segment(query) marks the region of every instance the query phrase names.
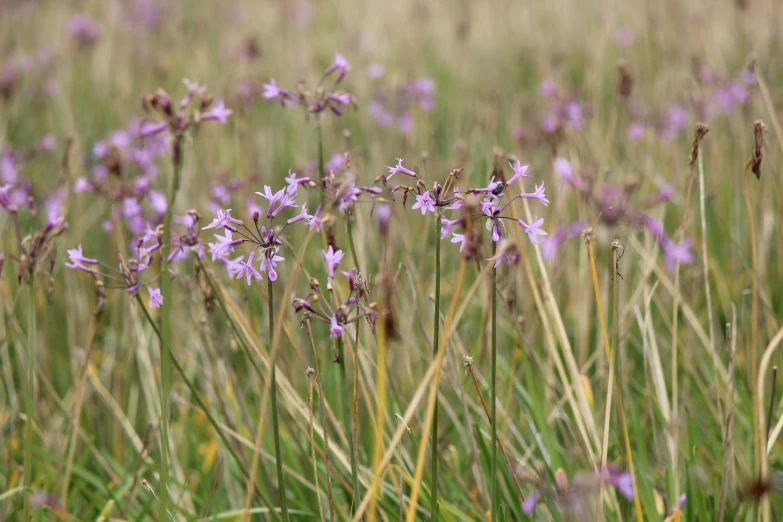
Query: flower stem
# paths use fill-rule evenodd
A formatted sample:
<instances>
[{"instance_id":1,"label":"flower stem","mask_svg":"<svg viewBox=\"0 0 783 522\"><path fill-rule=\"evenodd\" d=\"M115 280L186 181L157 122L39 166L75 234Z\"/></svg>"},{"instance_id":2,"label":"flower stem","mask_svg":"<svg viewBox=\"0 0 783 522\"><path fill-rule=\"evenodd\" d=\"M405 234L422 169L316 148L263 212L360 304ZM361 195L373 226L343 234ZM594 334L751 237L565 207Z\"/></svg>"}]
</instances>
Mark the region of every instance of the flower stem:
<instances>
[{"instance_id":1,"label":"flower stem","mask_svg":"<svg viewBox=\"0 0 783 522\"><path fill-rule=\"evenodd\" d=\"M496 375L497 363L496 342L497 336L496 319L497 291L496 266L492 268L491 302L491 408L491 437L492 441L491 460L491 522L497 522L498 516L498 491L497 468L497 427L496 404ZM492 250L493 258L496 254L497 244L493 242Z\"/></svg>"},{"instance_id":2,"label":"flower stem","mask_svg":"<svg viewBox=\"0 0 783 522\"><path fill-rule=\"evenodd\" d=\"M346 426L346 432L349 443L349 449L351 460L351 467L353 491L352 497L353 501L353 506L352 511L358 507L360 493L357 467L357 460L356 451L353 438L352 420L348 398L348 388L346 372L346 361L343 342L341 337L337 337L337 344L343 400L343 415Z\"/></svg>"},{"instance_id":3,"label":"flower stem","mask_svg":"<svg viewBox=\"0 0 783 522\"><path fill-rule=\"evenodd\" d=\"M439 342L440 296L440 276L441 254L441 243L440 232L442 221L442 215L438 214L435 230L436 253L435 266L435 288L434 307L433 334L433 358L437 357ZM431 474L432 478L431 493L432 497L431 516L433 521L437 521L439 516L437 503L438 495L437 487L438 479L438 454L437 450L438 430L438 391L436 388L435 393L435 400L433 418L431 432Z\"/></svg>"},{"instance_id":4,"label":"flower stem","mask_svg":"<svg viewBox=\"0 0 783 522\"><path fill-rule=\"evenodd\" d=\"M35 316L34 283L30 280L28 309L27 360L27 377L25 399L25 413L26 417L25 428L24 471L24 483L27 490L24 496L23 521L28 522L31 516L31 501L30 497L32 480L32 458L34 403L34 386L33 382L35 357Z\"/></svg>"},{"instance_id":5,"label":"flower stem","mask_svg":"<svg viewBox=\"0 0 783 522\"><path fill-rule=\"evenodd\" d=\"M276 383L276 362L274 358L271 362L272 366L271 377L271 395L275 449L279 497L283 520L288 522L289 518L285 491L284 478L279 425ZM271 345L271 340L274 330L274 312L273 285L272 281L268 279L268 297L269 321L270 347Z\"/></svg>"},{"instance_id":6,"label":"flower stem","mask_svg":"<svg viewBox=\"0 0 783 522\"><path fill-rule=\"evenodd\" d=\"M161 402L160 481L160 503L159 520L167 520L168 494L168 460L169 442L168 438L170 378L172 332L170 314L172 309L171 288L168 257L171 247L171 230L175 203L180 183L180 178L182 167L182 136L177 136L173 144L172 159L173 171L168 202L164 219L163 247L161 255L161 294L163 298L160 315L161 325L161 354L161 381L160 398Z\"/></svg>"},{"instance_id":7,"label":"flower stem","mask_svg":"<svg viewBox=\"0 0 783 522\"><path fill-rule=\"evenodd\" d=\"M318 118L316 127L317 127L318 153L318 162L319 174L322 180L325 177L324 162L323 141L322 134L321 122Z\"/></svg>"},{"instance_id":8,"label":"flower stem","mask_svg":"<svg viewBox=\"0 0 783 522\"><path fill-rule=\"evenodd\" d=\"M348 236L349 242L350 251L352 260L357 270L361 271L358 261L353 236L353 231L352 223L348 220L347 229Z\"/></svg>"}]
</instances>

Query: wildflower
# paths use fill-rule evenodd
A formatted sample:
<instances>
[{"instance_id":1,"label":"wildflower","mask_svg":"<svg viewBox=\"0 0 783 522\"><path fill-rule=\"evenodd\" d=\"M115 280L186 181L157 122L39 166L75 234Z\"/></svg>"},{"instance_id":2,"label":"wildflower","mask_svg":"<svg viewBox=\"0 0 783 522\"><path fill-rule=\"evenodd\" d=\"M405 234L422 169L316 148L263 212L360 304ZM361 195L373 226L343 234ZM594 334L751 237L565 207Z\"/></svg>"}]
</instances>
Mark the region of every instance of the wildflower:
<instances>
[{"instance_id":1,"label":"wildflower","mask_svg":"<svg viewBox=\"0 0 783 522\"><path fill-rule=\"evenodd\" d=\"M68 29L72 36L76 41L80 47L89 47L95 44L99 39L101 35L101 31L93 19L85 14L77 14L72 17L68 24Z\"/></svg>"},{"instance_id":2,"label":"wildflower","mask_svg":"<svg viewBox=\"0 0 783 522\"><path fill-rule=\"evenodd\" d=\"M676 266L681 263L688 264L693 261L693 256L690 250L693 242L689 237L677 243L670 240L661 241L661 246L663 250L665 263L667 270L671 272L674 271Z\"/></svg>"},{"instance_id":3,"label":"wildflower","mask_svg":"<svg viewBox=\"0 0 783 522\"><path fill-rule=\"evenodd\" d=\"M560 228L554 233L554 235L545 240L542 245L542 253L545 260L552 261L554 258L557 250L562 242L569 238L581 235L587 225L583 220L579 220L571 224Z\"/></svg>"},{"instance_id":4,"label":"wildflower","mask_svg":"<svg viewBox=\"0 0 783 522\"><path fill-rule=\"evenodd\" d=\"M314 229L318 232L320 232L322 227L322 221L320 217L322 208L322 205L319 205L314 215L310 216L307 220L308 221L310 230Z\"/></svg>"},{"instance_id":5,"label":"wildflower","mask_svg":"<svg viewBox=\"0 0 783 522\"><path fill-rule=\"evenodd\" d=\"M297 178L297 173L289 170L289 175L285 179L288 186L286 190L289 194L294 195L297 191L299 186L310 182L311 181L309 177Z\"/></svg>"},{"instance_id":6,"label":"wildflower","mask_svg":"<svg viewBox=\"0 0 783 522\"><path fill-rule=\"evenodd\" d=\"M429 191L428 191L416 196L416 203L410 208L414 209L421 209L422 216L429 212L435 212L435 202L432 198Z\"/></svg>"},{"instance_id":7,"label":"wildflower","mask_svg":"<svg viewBox=\"0 0 783 522\"><path fill-rule=\"evenodd\" d=\"M536 185L536 190L531 193L523 193L519 195L519 197L536 199L545 206L548 206L549 202L545 195L544 183L542 181L541 185Z\"/></svg>"},{"instance_id":8,"label":"wildflower","mask_svg":"<svg viewBox=\"0 0 783 522\"><path fill-rule=\"evenodd\" d=\"M12 185L8 184L0 186L0 205L6 212L11 213L16 211L16 206L12 199L11 193Z\"/></svg>"},{"instance_id":9,"label":"wildflower","mask_svg":"<svg viewBox=\"0 0 783 522\"><path fill-rule=\"evenodd\" d=\"M329 245L327 252L322 250L322 253L327 264L327 270L329 279L334 279L334 272L337 266L345 255L341 250L334 251L332 245Z\"/></svg>"},{"instance_id":10,"label":"wildflower","mask_svg":"<svg viewBox=\"0 0 783 522\"><path fill-rule=\"evenodd\" d=\"M224 228L233 232L238 230L231 224L243 224L243 222L230 216L231 209L223 210L219 208L216 211L217 217L213 219L212 223L202 228L202 230L218 228Z\"/></svg>"},{"instance_id":11,"label":"wildflower","mask_svg":"<svg viewBox=\"0 0 783 522\"><path fill-rule=\"evenodd\" d=\"M506 184L507 186L512 184L519 179L529 177L526 173L529 167L526 165L523 166L519 160L516 160L515 164L508 163L510 167L511 166L514 171L513 175Z\"/></svg>"},{"instance_id":12,"label":"wildflower","mask_svg":"<svg viewBox=\"0 0 783 522\"><path fill-rule=\"evenodd\" d=\"M402 165L403 159L397 157L397 165L394 167L388 166L389 173L386 177L387 180L391 178L394 174L399 173L405 174L412 177L416 177L416 173L406 168Z\"/></svg>"},{"instance_id":13,"label":"wildflower","mask_svg":"<svg viewBox=\"0 0 783 522\"><path fill-rule=\"evenodd\" d=\"M253 268L252 264L253 264L255 256L255 251L252 251L249 256L247 262L242 261L241 257L233 263L233 274L237 280L245 275L247 284L250 287L252 278L261 279L261 274Z\"/></svg>"},{"instance_id":14,"label":"wildflower","mask_svg":"<svg viewBox=\"0 0 783 522\"><path fill-rule=\"evenodd\" d=\"M160 288L149 288L149 306L152 308L160 308L163 303L163 297Z\"/></svg>"},{"instance_id":15,"label":"wildflower","mask_svg":"<svg viewBox=\"0 0 783 522\"><path fill-rule=\"evenodd\" d=\"M543 218L538 218L534 219L533 223L529 225L522 220L518 220L518 222L523 229L528 235L529 239L533 245L538 244L536 237L539 236L544 236L549 235L544 231L539 228L543 223Z\"/></svg>"},{"instance_id":16,"label":"wildflower","mask_svg":"<svg viewBox=\"0 0 783 522\"><path fill-rule=\"evenodd\" d=\"M350 66L346 59L339 53L335 55L334 62L327 68L325 72L325 76L329 76L333 71L339 71L338 77L335 83L340 83L348 72L350 71Z\"/></svg>"},{"instance_id":17,"label":"wildflower","mask_svg":"<svg viewBox=\"0 0 783 522\"><path fill-rule=\"evenodd\" d=\"M343 329L338 323L336 315L332 315L330 318L330 338L335 338L341 336L343 333Z\"/></svg>"},{"instance_id":18,"label":"wildflower","mask_svg":"<svg viewBox=\"0 0 783 522\"><path fill-rule=\"evenodd\" d=\"M157 123L144 122L141 126L139 132L140 137L144 138L149 137L155 136L161 133L167 129L168 123L164 121Z\"/></svg>"},{"instance_id":19,"label":"wildflower","mask_svg":"<svg viewBox=\"0 0 783 522\"><path fill-rule=\"evenodd\" d=\"M459 218L454 220L450 220L444 217L441 221L441 239L445 238L451 231L453 227L461 222Z\"/></svg>"},{"instance_id":20,"label":"wildflower","mask_svg":"<svg viewBox=\"0 0 783 522\"><path fill-rule=\"evenodd\" d=\"M452 238L450 242L453 243L459 243L460 245L460 252L462 252L465 247L465 234L452 233Z\"/></svg>"},{"instance_id":21,"label":"wildflower","mask_svg":"<svg viewBox=\"0 0 783 522\"><path fill-rule=\"evenodd\" d=\"M376 217L378 221L379 228L381 235L385 237L388 233L389 222L393 212L392 206L388 204L381 204L376 208L375 213Z\"/></svg>"},{"instance_id":22,"label":"wildflower","mask_svg":"<svg viewBox=\"0 0 783 522\"><path fill-rule=\"evenodd\" d=\"M271 248L266 251L266 256L261 261L261 270L266 272L270 281L275 282L277 279L277 274L275 270L278 261L282 261L286 259L281 256L277 255L278 248Z\"/></svg>"},{"instance_id":23,"label":"wildflower","mask_svg":"<svg viewBox=\"0 0 783 522\"><path fill-rule=\"evenodd\" d=\"M290 224L297 222L301 220L307 220L309 221L312 216L311 216L307 213L306 204L303 204L302 207L300 214L290 219L285 223Z\"/></svg>"},{"instance_id":24,"label":"wildflower","mask_svg":"<svg viewBox=\"0 0 783 522\"><path fill-rule=\"evenodd\" d=\"M83 257L81 244L79 244L76 249L69 249L67 252L70 263L64 263L67 268L78 269L90 273L94 270L84 265L94 265L98 263L97 259L88 258L84 256Z\"/></svg>"},{"instance_id":25,"label":"wildflower","mask_svg":"<svg viewBox=\"0 0 783 522\"><path fill-rule=\"evenodd\" d=\"M274 78L272 78L269 83L263 84L263 91L262 96L266 99L273 99L282 96L285 91L282 90L278 87Z\"/></svg>"},{"instance_id":26,"label":"wildflower","mask_svg":"<svg viewBox=\"0 0 783 522\"><path fill-rule=\"evenodd\" d=\"M227 119L233 112L232 110L226 108L223 100L217 100L209 111L202 114L201 119L202 121L207 120L213 120L223 124L227 124Z\"/></svg>"},{"instance_id":27,"label":"wildflower","mask_svg":"<svg viewBox=\"0 0 783 522\"><path fill-rule=\"evenodd\" d=\"M224 256L228 254L228 252L234 252L234 246L238 245L244 242L244 240L233 240L232 233L229 229L225 229L225 233L223 237L216 234L213 235L219 241L219 246L212 250L213 255L220 256Z\"/></svg>"}]
</instances>

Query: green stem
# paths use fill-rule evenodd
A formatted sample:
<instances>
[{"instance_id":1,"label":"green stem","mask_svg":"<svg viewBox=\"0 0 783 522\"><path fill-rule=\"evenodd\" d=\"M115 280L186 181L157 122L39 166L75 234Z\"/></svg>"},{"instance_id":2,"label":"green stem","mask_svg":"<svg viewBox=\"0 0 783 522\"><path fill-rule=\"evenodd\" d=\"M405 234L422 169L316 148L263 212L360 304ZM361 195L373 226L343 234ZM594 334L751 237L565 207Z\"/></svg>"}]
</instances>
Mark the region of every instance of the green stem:
<instances>
[{"instance_id":1,"label":"green stem","mask_svg":"<svg viewBox=\"0 0 783 522\"><path fill-rule=\"evenodd\" d=\"M33 444L34 388L33 380L34 376L35 350L35 312L34 289L33 281L30 281L28 310L27 365L26 399L25 404L26 411L24 461L24 484L26 487L26 491L24 495L24 511L23 518L25 522L30 521L31 511L30 497L32 482L32 448Z\"/></svg>"},{"instance_id":2,"label":"green stem","mask_svg":"<svg viewBox=\"0 0 783 522\"><path fill-rule=\"evenodd\" d=\"M318 149L318 162L319 174L322 179L325 177L324 162L323 140L322 135L321 122L319 118L316 125L317 129Z\"/></svg>"},{"instance_id":3,"label":"green stem","mask_svg":"<svg viewBox=\"0 0 783 522\"><path fill-rule=\"evenodd\" d=\"M357 468L358 470L356 451L353 438L352 420L348 398L348 388L346 372L346 361L344 353L344 345L341 337L337 337L337 342L343 400L343 413L347 436L349 443L349 450L351 458L351 468L353 487L353 507L351 512L359 506L360 489Z\"/></svg>"},{"instance_id":4,"label":"green stem","mask_svg":"<svg viewBox=\"0 0 783 522\"><path fill-rule=\"evenodd\" d=\"M438 391L436 388L435 395L435 404L431 432L431 474L432 478L431 493L432 498L431 511L431 520L437 521L439 517L438 508L438 491L437 487L438 481L438 453L437 449L438 433ZM442 215L439 214L436 222L435 233L436 251L435 268L435 286L433 330L433 358L437 357L439 342L440 298L440 276L441 254L441 241L440 232L442 220Z\"/></svg>"},{"instance_id":5,"label":"green stem","mask_svg":"<svg viewBox=\"0 0 783 522\"><path fill-rule=\"evenodd\" d=\"M271 395L275 452L278 486L281 508L284 522L289 521L284 481L284 475L280 437L277 396L276 373L276 356L271 359ZM273 282L268 278L268 298L269 318L270 352L274 349L271 344L274 330L274 313Z\"/></svg>"},{"instance_id":6,"label":"green stem","mask_svg":"<svg viewBox=\"0 0 783 522\"><path fill-rule=\"evenodd\" d=\"M233 458L245 478L249 478L249 473L240 457L229 441L222 429L197 392L195 386L187 376L174 354L170 353L171 362L200 408L215 431L221 439L226 449ZM137 302L145 317L153 329L159 340L163 337L158 326L152 318L138 293L137 292L136 297ZM255 492L262 500L271 513L276 515L277 511L273 508L273 504L266 494L256 485Z\"/></svg>"},{"instance_id":7,"label":"green stem","mask_svg":"<svg viewBox=\"0 0 783 522\"><path fill-rule=\"evenodd\" d=\"M496 406L496 376L497 364L496 341L497 336L496 319L497 285L496 270L493 266L492 275L491 318L491 438L492 442L491 459L491 518L490 522L497 522L498 512L498 491L497 468L497 429ZM493 257L496 255L496 243L493 243L492 251Z\"/></svg>"},{"instance_id":8,"label":"green stem","mask_svg":"<svg viewBox=\"0 0 783 522\"><path fill-rule=\"evenodd\" d=\"M171 288L168 257L171 249L171 230L175 203L179 188L182 165L182 138L178 136L174 140L172 156L173 172L167 208L164 219L164 224L162 258L161 293L163 300L161 311L161 382L160 397L161 401L160 482L160 505L159 520L167 520L168 490L168 457L169 445L168 432L169 418L170 368L172 355L171 350L171 321L170 314L172 309Z\"/></svg>"},{"instance_id":9,"label":"green stem","mask_svg":"<svg viewBox=\"0 0 783 522\"><path fill-rule=\"evenodd\" d=\"M359 265L354 242L352 230L352 223L348 220L347 229L348 237L351 256L354 264L357 270L361 271Z\"/></svg>"}]
</instances>

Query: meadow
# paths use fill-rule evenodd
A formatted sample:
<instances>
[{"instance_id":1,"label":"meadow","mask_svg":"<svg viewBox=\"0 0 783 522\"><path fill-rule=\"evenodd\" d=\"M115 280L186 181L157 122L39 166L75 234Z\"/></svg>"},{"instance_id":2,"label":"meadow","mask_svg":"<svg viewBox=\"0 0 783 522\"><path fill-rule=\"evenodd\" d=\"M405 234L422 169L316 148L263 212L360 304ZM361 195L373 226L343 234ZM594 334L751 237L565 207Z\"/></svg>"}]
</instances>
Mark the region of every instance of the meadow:
<instances>
[{"instance_id":1,"label":"meadow","mask_svg":"<svg viewBox=\"0 0 783 522\"><path fill-rule=\"evenodd\" d=\"M0 520L191 521L267 520L418 521L771 521L783 516L783 417L778 380L783 334L783 189L777 181L783 150L783 3L775 0L538 2L412 1L2 0L0 12Z\"/></svg>"}]
</instances>

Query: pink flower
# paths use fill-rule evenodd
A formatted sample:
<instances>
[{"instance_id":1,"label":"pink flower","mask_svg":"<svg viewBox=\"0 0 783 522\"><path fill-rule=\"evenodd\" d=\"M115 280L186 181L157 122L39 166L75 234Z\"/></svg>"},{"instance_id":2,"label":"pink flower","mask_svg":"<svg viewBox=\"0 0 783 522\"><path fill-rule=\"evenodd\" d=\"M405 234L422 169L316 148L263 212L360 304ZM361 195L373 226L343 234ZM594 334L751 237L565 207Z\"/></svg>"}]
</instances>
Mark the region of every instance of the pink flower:
<instances>
[{"instance_id":1,"label":"pink flower","mask_svg":"<svg viewBox=\"0 0 783 522\"><path fill-rule=\"evenodd\" d=\"M523 193L518 196L524 198L536 199L544 205L548 207L549 201L545 196L545 192L544 181L540 185L536 185L536 190L531 193Z\"/></svg>"},{"instance_id":2,"label":"pink flower","mask_svg":"<svg viewBox=\"0 0 783 522\"><path fill-rule=\"evenodd\" d=\"M70 263L64 263L67 268L78 269L90 273L94 272L91 268L84 265L93 265L98 263L97 259L88 258L83 256L81 243L76 249L69 249L67 252Z\"/></svg>"},{"instance_id":3,"label":"pink flower","mask_svg":"<svg viewBox=\"0 0 783 522\"><path fill-rule=\"evenodd\" d=\"M233 111L226 108L223 100L217 100L214 104L210 110L202 114L201 119L204 120L213 120L223 124L227 124L227 118L231 115Z\"/></svg>"},{"instance_id":4,"label":"pink flower","mask_svg":"<svg viewBox=\"0 0 783 522\"><path fill-rule=\"evenodd\" d=\"M273 250L269 250L267 253L265 258L261 260L261 264L260 267L262 271L266 271L269 280L273 282L277 280L277 274L275 270L278 261L282 261L286 259L281 256L277 255L277 249Z\"/></svg>"},{"instance_id":5,"label":"pink flower","mask_svg":"<svg viewBox=\"0 0 783 522\"><path fill-rule=\"evenodd\" d=\"M320 218L322 207L320 204L316 210L315 214L308 219L310 230L316 229L316 232L320 232L322 227L322 221Z\"/></svg>"},{"instance_id":6,"label":"pink flower","mask_svg":"<svg viewBox=\"0 0 783 522\"><path fill-rule=\"evenodd\" d=\"M519 160L516 160L515 164L509 163L509 167L510 165L514 171L514 173L508 181L506 185L511 185L519 179L529 177L526 173L529 167L526 165L523 166Z\"/></svg>"},{"instance_id":7,"label":"pink flower","mask_svg":"<svg viewBox=\"0 0 783 522\"><path fill-rule=\"evenodd\" d=\"M230 252L234 252L234 246L241 244L244 240L233 240L232 233L229 229L225 229L224 236L214 235L220 245L211 250L214 259L215 256L221 257L226 255Z\"/></svg>"},{"instance_id":8,"label":"pink flower","mask_svg":"<svg viewBox=\"0 0 783 522\"><path fill-rule=\"evenodd\" d=\"M296 216L286 221L287 224L292 224L302 220L306 220L309 221L312 217L307 213L306 204L303 203L301 213Z\"/></svg>"},{"instance_id":9,"label":"pink flower","mask_svg":"<svg viewBox=\"0 0 783 522\"><path fill-rule=\"evenodd\" d=\"M249 256L247 262L242 261L242 257L235 261L233 265L233 275L237 280L244 276L249 287L251 284L252 278L261 279L262 277L260 273L252 267L254 261L255 251L252 251Z\"/></svg>"},{"instance_id":10,"label":"pink flower","mask_svg":"<svg viewBox=\"0 0 783 522\"><path fill-rule=\"evenodd\" d=\"M533 245L538 244L536 237L539 236L544 236L549 235L544 231L539 228L543 223L543 218L536 218L531 225L526 224L523 220L518 220L518 222L522 227L528 235L529 239Z\"/></svg>"},{"instance_id":11,"label":"pink flower","mask_svg":"<svg viewBox=\"0 0 783 522\"><path fill-rule=\"evenodd\" d=\"M421 209L422 215L426 215L427 211L435 213L435 202L432 198L429 191L428 191L416 196L416 203L412 207L412 209Z\"/></svg>"},{"instance_id":12,"label":"pink flower","mask_svg":"<svg viewBox=\"0 0 783 522\"><path fill-rule=\"evenodd\" d=\"M398 173L398 172L412 177L416 177L416 173L406 168L402 165L403 159L397 157L397 165L394 167L388 166L389 172L386 178L387 180L391 178L394 174Z\"/></svg>"},{"instance_id":13,"label":"pink flower","mask_svg":"<svg viewBox=\"0 0 783 522\"><path fill-rule=\"evenodd\" d=\"M160 308L163 304L163 297L160 288L149 288L149 306L152 308Z\"/></svg>"},{"instance_id":14,"label":"pink flower","mask_svg":"<svg viewBox=\"0 0 783 522\"><path fill-rule=\"evenodd\" d=\"M339 71L338 77L335 83L340 83L348 72L350 71L350 66L346 59L339 53L335 55L334 62L327 68L325 72L325 76L329 76L333 71Z\"/></svg>"},{"instance_id":15,"label":"pink flower","mask_svg":"<svg viewBox=\"0 0 783 522\"><path fill-rule=\"evenodd\" d=\"M332 245L329 245L327 252L322 250L322 253L327 264L327 270L329 279L333 279L335 270L338 265L344 256L344 253L340 250L334 251Z\"/></svg>"},{"instance_id":16,"label":"pink flower","mask_svg":"<svg viewBox=\"0 0 783 522\"><path fill-rule=\"evenodd\" d=\"M465 245L465 236L464 234L452 233L453 238L449 241L452 243L459 243L460 245L460 252L463 252Z\"/></svg>"},{"instance_id":17,"label":"pink flower","mask_svg":"<svg viewBox=\"0 0 783 522\"><path fill-rule=\"evenodd\" d=\"M269 83L263 84L263 91L262 96L266 99L273 99L282 96L285 91L281 90L276 83L275 78L271 78Z\"/></svg>"},{"instance_id":18,"label":"pink flower","mask_svg":"<svg viewBox=\"0 0 783 522\"><path fill-rule=\"evenodd\" d=\"M330 319L330 338L334 338L338 337L342 335L344 330L339 324L337 320L336 316L332 315Z\"/></svg>"},{"instance_id":19,"label":"pink flower","mask_svg":"<svg viewBox=\"0 0 783 522\"><path fill-rule=\"evenodd\" d=\"M223 210L219 208L215 210L217 217L208 225L202 228L202 230L220 228L225 228L235 233L236 229L232 224L242 224L243 222L230 216L231 209Z\"/></svg>"}]
</instances>

